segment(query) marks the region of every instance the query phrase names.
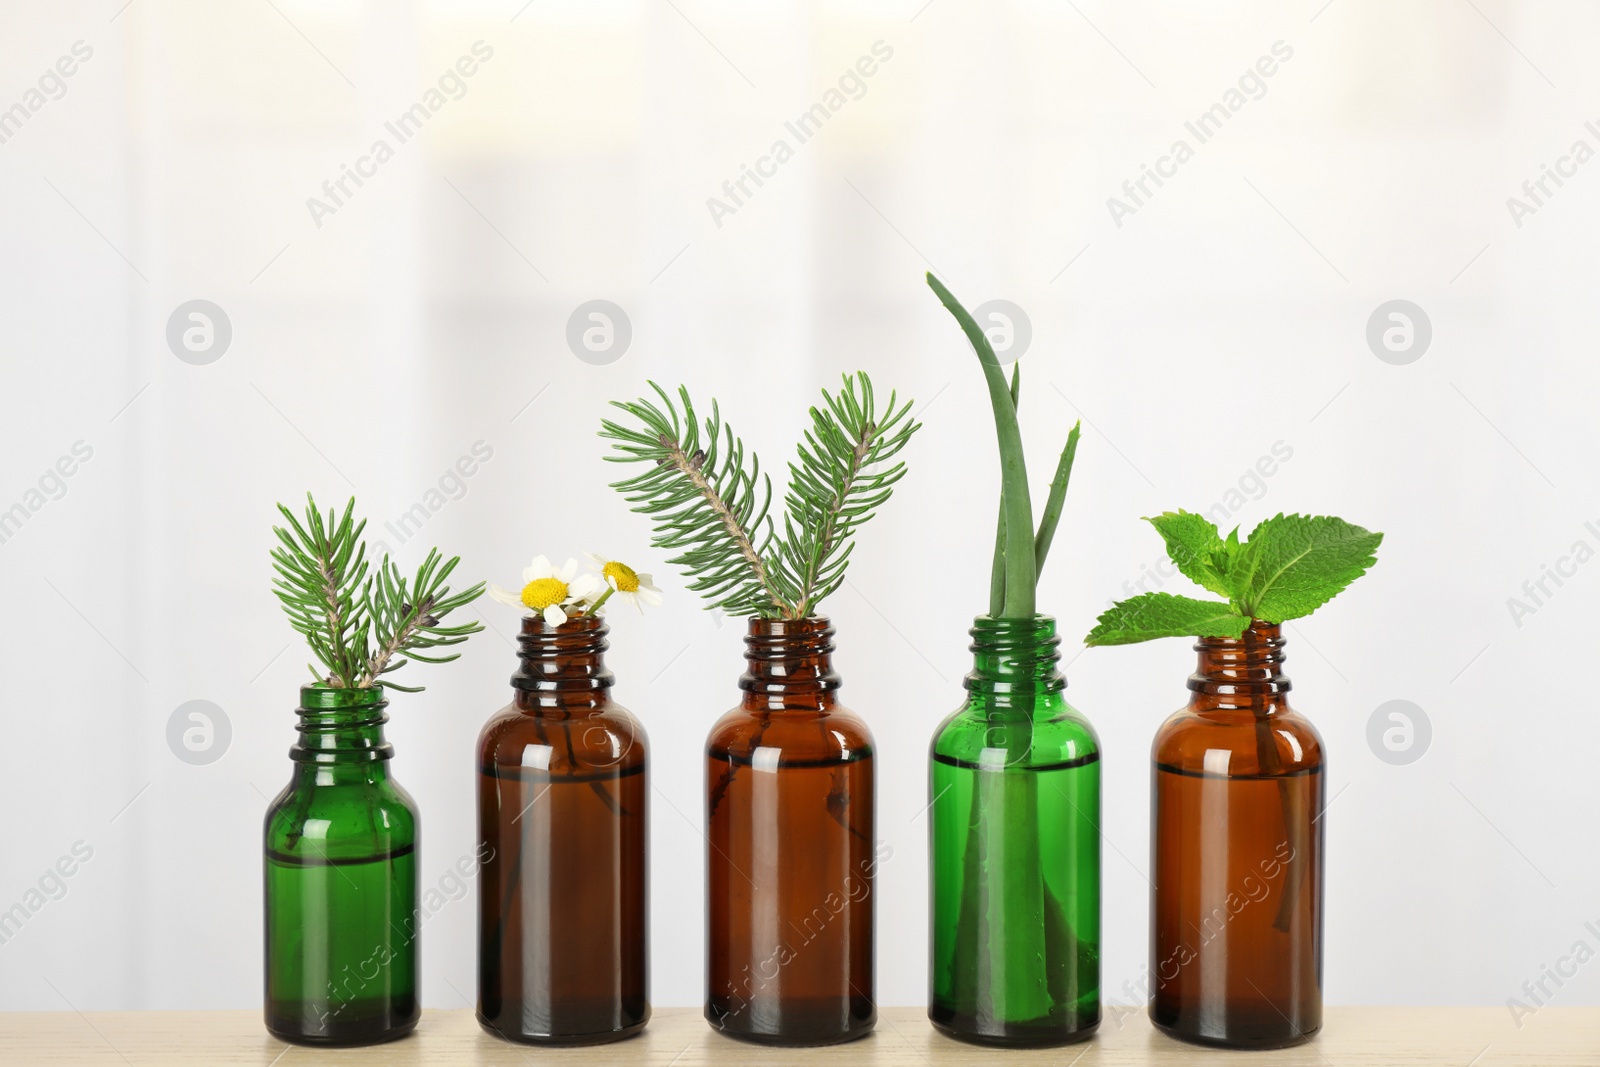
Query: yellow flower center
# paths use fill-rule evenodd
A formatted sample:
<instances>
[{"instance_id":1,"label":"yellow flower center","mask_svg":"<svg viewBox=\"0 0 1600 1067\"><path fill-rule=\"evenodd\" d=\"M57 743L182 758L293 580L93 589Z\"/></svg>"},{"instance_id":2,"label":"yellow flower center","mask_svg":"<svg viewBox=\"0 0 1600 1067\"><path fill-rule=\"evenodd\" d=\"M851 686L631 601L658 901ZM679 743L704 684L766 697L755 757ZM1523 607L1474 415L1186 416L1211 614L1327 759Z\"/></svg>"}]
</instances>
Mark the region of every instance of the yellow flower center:
<instances>
[{"instance_id":1,"label":"yellow flower center","mask_svg":"<svg viewBox=\"0 0 1600 1067\"><path fill-rule=\"evenodd\" d=\"M567 583L551 576L530 581L521 592L521 602L530 609L536 611L541 611L550 606L559 604L568 598L569 591Z\"/></svg>"},{"instance_id":2,"label":"yellow flower center","mask_svg":"<svg viewBox=\"0 0 1600 1067\"><path fill-rule=\"evenodd\" d=\"M639 591L640 583L637 573L627 565L616 561L606 562L602 570L603 576L610 580L618 591L629 593Z\"/></svg>"}]
</instances>

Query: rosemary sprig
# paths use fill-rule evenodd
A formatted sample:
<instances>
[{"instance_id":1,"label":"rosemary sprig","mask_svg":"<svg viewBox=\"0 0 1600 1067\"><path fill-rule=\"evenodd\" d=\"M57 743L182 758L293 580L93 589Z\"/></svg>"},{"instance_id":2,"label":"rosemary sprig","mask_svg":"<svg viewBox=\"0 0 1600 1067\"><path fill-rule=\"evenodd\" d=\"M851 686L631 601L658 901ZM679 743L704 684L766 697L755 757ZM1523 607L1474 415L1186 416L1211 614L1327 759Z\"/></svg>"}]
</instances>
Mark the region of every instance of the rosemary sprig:
<instances>
[{"instance_id":1,"label":"rosemary sprig","mask_svg":"<svg viewBox=\"0 0 1600 1067\"><path fill-rule=\"evenodd\" d=\"M422 651L457 645L484 628L476 621L448 627L441 622L447 614L470 603L484 591L483 582L454 595L445 583L459 562L459 556L444 562L438 549L433 547L409 583L393 562L386 557L379 569L377 580L369 581L363 595L363 605L372 622L374 646L357 687L368 687L409 662L446 663L459 659L459 653L443 654ZM406 687L385 678L380 684L404 692L419 692L423 687Z\"/></svg>"},{"instance_id":2,"label":"rosemary sprig","mask_svg":"<svg viewBox=\"0 0 1600 1067\"><path fill-rule=\"evenodd\" d=\"M271 553L277 575L273 585L293 628L304 636L325 671L309 668L319 681L333 688L368 688L377 684L405 692L419 692L422 687L405 687L383 677L413 660L437 663L453 661L459 656L420 652L461 643L483 628L477 621L448 627L442 621L447 614L468 604L484 591L481 583L454 595L445 583L459 562L459 556L444 562L437 549L432 549L414 577L408 580L386 555L371 575L362 536L366 523L354 521L354 499L349 501L341 517L332 509L324 516L309 492L303 522L281 503L277 505L289 528L273 527L280 544Z\"/></svg>"},{"instance_id":3,"label":"rosemary sprig","mask_svg":"<svg viewBox=\"0 0 1600 1067\"><path fill-rule=\"evenodd\" d=\"M314 654L326 668L328 684L346 687L360 672L370 624L362 618L359 595L368 569L362 536L366 523L354 523L352 497L341 519L331 509L325 520L308 492L304 527L282 503L276 505L290 528L273 527L280 544L271 554L278 577L274 579L275 590L294 629L304 635Z\"/></svg>"}]
</instances>

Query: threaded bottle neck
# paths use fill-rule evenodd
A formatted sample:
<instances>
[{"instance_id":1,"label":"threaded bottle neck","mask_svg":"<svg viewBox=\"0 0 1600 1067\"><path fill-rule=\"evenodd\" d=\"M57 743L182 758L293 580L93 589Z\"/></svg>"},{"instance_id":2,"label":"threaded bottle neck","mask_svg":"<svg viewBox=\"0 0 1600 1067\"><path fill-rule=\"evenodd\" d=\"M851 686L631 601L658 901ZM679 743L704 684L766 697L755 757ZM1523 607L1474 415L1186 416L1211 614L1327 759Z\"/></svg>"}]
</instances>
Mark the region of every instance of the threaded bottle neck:
<instances>
[{"instance_id":1,"label":"threaded bottle neck","mask_svg":"<svg viewBox=\"0 0 1600 1067\"><path fill-rule=\"evenodd\" d=\"M1188 687L1195 695L1191 705L1203 710L1250 710L1260 714L1279 709L1287 704L1283 697L1293 686L1281 669L1286 657L1279 625L1253 620L1251 624L1238 638L1200 637L1194 647L1198 655L1197 669L1188 680Z\"/></svg>"},{"instance_id":2,"label":"threaded bottle neck","mask_svg":"<svg viewBox=\"0 0 1600 1067\"><path fill-rule=\"evenodd\" d=\"M608 702L614 676L605 666L604 653L609 647L609 629L603 617L588 615L572 617L560 627L549 627L539 615L528 615L523 618L518 640L520 663L511 680L518 708L528 711L592 707Z\"/></svg>"},{"instance_id":3,"label":"threaded bottle neck","mask_svg":"<svg viewBox=\"0 0 1600 1067\"><path fill-rule=\"evenodd\" d=\"M389 720L384 688L377 686L366 688L331 688L320 685L306 685L301 688L297 742L290 750L290 758L300 764L359 764L391 760L394 748L385 741L383 727Z\"/></svg>"},{"instance_id":4,"label":"threaded bottle neck","mask_svg":"<svg viewBox=\"0 0 1600 1067\"><path fill-rule=\"evenodd\" d=\"M1059 669L1059 638L1054 617L1040 614L1029 618L999 618L987 615L977 616L969 633L974 638L969 648L974 654L974 667L964 678L964 687L983 702L989 712L1032 711L1040 696L1065 690L1066 682Z\"/></svg>"},{"instance_id":5,"label":"threaded bottle neck","mask_svg":"<svg viewBox=\"0 0 1600 1067\"><path fill-rule=\"evenodd\" d=\"M799 619L750 618L745 639L747 667L738 684L745 693L745 707L760 710L814 710L834 704L833 694L843 683L830 662L835 631L826 615Z\"/></svg>"}]
</instances>

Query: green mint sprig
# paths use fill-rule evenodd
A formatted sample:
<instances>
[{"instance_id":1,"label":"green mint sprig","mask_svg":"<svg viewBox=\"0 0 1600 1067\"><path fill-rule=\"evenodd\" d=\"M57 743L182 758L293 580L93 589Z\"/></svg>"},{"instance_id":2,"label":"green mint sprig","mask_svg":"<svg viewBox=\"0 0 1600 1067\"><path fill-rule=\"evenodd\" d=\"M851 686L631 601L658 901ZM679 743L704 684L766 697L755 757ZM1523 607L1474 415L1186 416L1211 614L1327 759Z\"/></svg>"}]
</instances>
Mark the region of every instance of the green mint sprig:
<instances>
[{"instance_id":1,"label":"green mint sprig","mask_svg":"<svg viewBox=\"0 0 1600 1067\"><path fill-rule=\"evenodd\" d=\"M1245 541L1239 539L1237 527L1224 539L1215 525L1200 515L1179 510L1147 519L1163 537L1172 561L1187 578L1227 601L1203 600L1160 592L1148 593L1118 602L1101 615L1085 642L1090 646L1126 644L1170 636L1239 637L1253 620L1276 624L1309 615L1373 566L1383 536L1337 518L1279 514L1258 524Z\"/></svg>"}]
</instances>

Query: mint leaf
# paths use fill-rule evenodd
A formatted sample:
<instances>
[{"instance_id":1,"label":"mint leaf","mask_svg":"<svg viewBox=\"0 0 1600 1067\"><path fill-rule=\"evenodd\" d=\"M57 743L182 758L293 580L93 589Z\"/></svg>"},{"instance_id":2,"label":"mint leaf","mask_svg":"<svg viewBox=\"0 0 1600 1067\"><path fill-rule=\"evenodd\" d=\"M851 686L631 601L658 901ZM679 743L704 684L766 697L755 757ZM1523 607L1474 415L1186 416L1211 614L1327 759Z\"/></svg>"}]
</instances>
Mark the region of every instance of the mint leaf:
<instances>
[{"instance_id":1,"label":"mint leaf","mask_svg":"<svg viewBox=\"0 0 1600 1067\"><path fill-rule=\"evenodd\" d=\"M1330 600L1375 563L1375 552L1384 537L1338 518L1280 514L1257 525L1243 546L1241 572L1231 575L1236 585L1234 599L1249 615L1271 624L1305 616Z\"/></svg>"},{"instance_id":2,"label":"mint leaf","mask_svg":"<svg viewBox=\"0 0 1600 1067\"><path fill-rule=\"evenodd\" d=\"M1215 525L1200 515L1180 510L1145 519L1163 536L1170 557L1184 575L1207 591L1231 598L1233 594L1226 581L1228 550Z\"/></svg>"},{"instance_id":3,"label":"mint leaf","mask_svg":"<svg viewBox=\"0 0 1600 1067\"><path fill-rule=\"evenodd\" d=\"M1161 637L1182 636L1215 636L1238 637L1249 625L1250 619L1238 613L1230 604L1196 599L1158 592L1144 594L1116 604L1100 616L1097 625L1085 640L1088 645L1113 645L1134 643Z\"/></svg>"},{"instance_id":4,"label":"mint leaf","mask_svg":"<svg viewBox=\"0 0 1600 1067\"><path fill-rule=\"evenodd\" d=\"M1226 565L1222 568L1224 572L1230 575L1234 574L1238 566L1243 550L1243 546L1239 539L1239 528L1237 524L1229 534L1224 544Z\"/></svg>"}]
</instances>

